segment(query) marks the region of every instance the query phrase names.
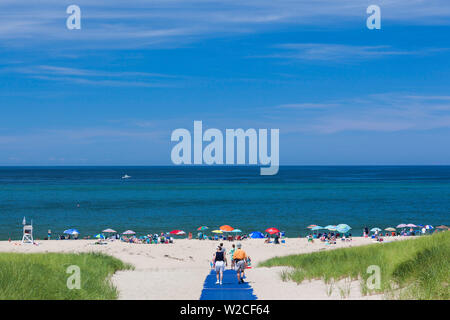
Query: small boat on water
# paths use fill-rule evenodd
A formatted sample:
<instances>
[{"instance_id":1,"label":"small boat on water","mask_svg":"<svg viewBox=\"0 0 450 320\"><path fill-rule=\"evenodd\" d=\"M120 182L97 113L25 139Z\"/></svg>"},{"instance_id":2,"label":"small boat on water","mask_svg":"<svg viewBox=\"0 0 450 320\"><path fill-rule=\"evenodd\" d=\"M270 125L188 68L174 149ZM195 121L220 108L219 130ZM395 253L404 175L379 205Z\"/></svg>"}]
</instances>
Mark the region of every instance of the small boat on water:
<instances>
[{"instance_id":1,"label":"small boat on water","mask_svg":"<svg viewBox=\"0 0 450 320\"><path fill-rule=\"evenodd\" d=\"M123 176L122 175L122 179L128 179L132 177L126 174Z\"/></svg>"}]
</instances>

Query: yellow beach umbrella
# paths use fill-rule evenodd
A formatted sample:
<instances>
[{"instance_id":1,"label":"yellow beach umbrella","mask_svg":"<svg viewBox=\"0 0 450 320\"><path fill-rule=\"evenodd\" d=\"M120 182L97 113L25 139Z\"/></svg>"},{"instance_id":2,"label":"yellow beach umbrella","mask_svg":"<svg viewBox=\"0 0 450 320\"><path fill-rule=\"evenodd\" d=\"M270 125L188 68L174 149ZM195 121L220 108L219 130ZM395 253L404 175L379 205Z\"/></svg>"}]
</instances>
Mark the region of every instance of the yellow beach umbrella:
<instances>
[{"instance_id":1,"label":"yellow beach umbrella","mask_svg":"<svg viewBox=\"0 0 450 320\"><path fill-rule=\"evenodd\" d=\"M224 232L220 230L213 230L212 233L216 233L221 234Z\"/></svg>"}]
</instances>

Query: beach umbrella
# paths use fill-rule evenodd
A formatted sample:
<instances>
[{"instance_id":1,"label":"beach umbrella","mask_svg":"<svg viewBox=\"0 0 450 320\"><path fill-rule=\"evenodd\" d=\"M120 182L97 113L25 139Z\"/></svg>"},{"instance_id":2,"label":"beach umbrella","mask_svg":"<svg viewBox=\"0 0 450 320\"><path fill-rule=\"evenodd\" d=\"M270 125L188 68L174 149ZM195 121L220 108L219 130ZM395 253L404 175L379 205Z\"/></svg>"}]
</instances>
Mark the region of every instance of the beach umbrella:
<instances>
[{"instance_id":1,"label":"beach umbrella","mask_svg":"<svg viewBox=\"0 0 450 320\"><path fill-rule=\"evenodd\" d=\"M123 234L128 235L137 234L135 232L131 230L128 230L122 233Z\"/></svg>"},{"instance_id":2,"label":"beach umbrella","mask_svg":"<svg viewBox=\"0 0 450 320\"><path fill-rule=\"evenodd\" d=\"M234 228L228 225L224 225L219 228L219 229L225 232L230 232L234 230Z\"/></svg>"},{"instance_id":3,"label":"beach umbrella","mask_svg":"<svg viewBox=\"0 0 450 320\"><path fill-rule=\"evenodd\" d=\"M203 231L208 229L208 227L206 226L202 226L196 229L199 231Z\"/></svg>"},{"instance_id":4,"label":"beach umbrella","mask_svg":"<svg viewBox=\"0 0 450 320\"><path fill-rule=\"evenodd\" d=\"M351 227L349 225L345 224L340 224L336 226L336 231L338 231L340 233L347 233L350 229L351 231Z\"/></svg>"},{"instance_id":5,"label":"beach umbrella","mask_svg":"<svg viewBox=\"0 0 450 320\"><path fill-rule=\"evenodd\" d=\"M105 239L104 235L102 234L98 234L94 236L94 238L101 239Z\"/></svg>"},{"instance_id":6,"label":"beach umbrella","mask_svg":"<svg viewBox=\"0 0 450 320\"><path fill-rule=\"evenodd\" d=\"M411 227L413 228L418 227L416 225L412 224L407 224L406 227Z\"/></svg>"},{"instance_id":7,"label":"beach umbrella","mask_svg":"<svg viewBox=\"0 0 450 320\"><path fill-rule=\"evenodd\" d=\"M221 230L213 230L212 233L222 234L224 232Z\"/></svg>"},{"instance_id":8,"label":"beach umbrella","mask_svg":"<svg viewBox=\"0 0 450 320\"><path fill-rule=\"evenodd\" d=\"M118 232L110 228L104 230L101 232L108 233L116 233Z\"/></svg>"},{"instance_id":9,"label":"beach umbrella","mask_svg":"<svg viewBox=\"0 0 450 320\"><path fill-rule=\"evenodd\" d=\"M425 228L428 230L433 229L435 228L431 225L426 225Z\"/></svg>"},{"instance_id":10,"label":"beach umbrella","mask_svg":"<svg viewBox=\"0 0 450 320\"><path fill-rule=\"evenodd\" d=\"M374 232L378 232L383 231L379 228L377 227L373 228L369 231Z\"/></svg>"},{"instance_id":11,"label":"beach umbrella","mask_svg":"<svg viewBox=\"0 0 450 320\"><path fill-rule=\"evenodd\" d=\"M273 234L278 233L281 231L276 228L272 227L265 230L265 231L270 234L272 235Z\"/></svg>"},{"instance_id":12,"label":"beach umbrella","mask_svg":"<svg viewBox=\"0 0 450 320\"><path fill-rule=\"evenodd\" d=\"M323 227L319 226L315 226L310 229L313 231L318 231L316 230L326 229Z\"/></svg>"},{"instance_id":13,"label":"beach umbrella","mask_svg":"<svg viewBox=\"0 0 450 320\"><path fill-rule=\"evenodd\" d=\"M186 233L187 232L181 230L174 235L185 235Z\"/></svg>"},{"instance_id":14,"label":"beach umbrella","mask_svg":"<svg viewBox=\"0 0 450 320\"><path fill-rule=\"evenodd\" d=\"M263 234L261 232L257 231L256 231L254 232L253 232L249 234L250 238L254 239L265 238Z\"/></svg>"},{"instance_id":15,"label":"beach umbrella","mask_svg":"<svg viewBox=\"0 0 450 320\"><path fill-rule=\"evenodd\" d=\"M312 229L313 227L317 227L317 225L313 224L306 227L309 229Z\"/></svg>"},{"instance_id":16,"label":"beach umbrella","mask_svg":"<svg viewBox=\"0 0 450 320\"><path fill-rule=\"evenodd\" d=\"M235 229L232 231L230 231L236 233L240 233L243 231L239 229Z\"/></svg>"},{"instance_id":17,"label":"beach umbrella","mask_svg":"<svg viewBox=\"0 0 450 320\"><path fill-rule=\"evenodd\" d=\"M75 229L67 229L69 230L65 230L64 233L65 234L74 235L78 235L79 233L79 231Z\"/></svg>"},{"instance_id":18,"label":"beach umbrella","mask_svg":"<svg viewBox=\"0 0 450 320\"><path fill-rule=\"evenodd\" d=\"M396 228L404 228L408 226L405 224L399 224L399 226L398 224Z\"/></svg>"},{"instance_id":19,"label":"beach umbrella","mask_svg":"<svg viewBox=\"0 0 450 320\"><path fill-rule=\"evenodd\" d=\"M168 233L170 234L176 235L179 234L181 232L185 232L181 230L173 230Z\"/></svg>"},{"instance_id":20,"label":"beach umbrella","mask_svg":"<svg viewBox=\"0 0 450 320\"><path fill-rule=\"evenodd\" d=\"M450 228L444 225L439 225L441 226L437 226L436 229L442 229L447 230Z\"/></svg>"},{"instance_id":21,"label":"beach umbrella","mask_svg":"<svg viewBox=\"0 0 450 320\"><path fill-rule=\"evenodd\" d=\"M325 227L324 228L330 231L337 231L336 228L336 226L334 225L329 225Z\"/></svg>"},{"instance_id":22,"label":"beach umbrella","mask_svg":"<svg viewBox=\"0 0 450 320\"><path fill-rule=\"evenodd\" d=\"M389 227L384 229L386 231L392 231L390 232L395 231L396 231L396 229L392 227Z\"/></svg>"}]
</instances>

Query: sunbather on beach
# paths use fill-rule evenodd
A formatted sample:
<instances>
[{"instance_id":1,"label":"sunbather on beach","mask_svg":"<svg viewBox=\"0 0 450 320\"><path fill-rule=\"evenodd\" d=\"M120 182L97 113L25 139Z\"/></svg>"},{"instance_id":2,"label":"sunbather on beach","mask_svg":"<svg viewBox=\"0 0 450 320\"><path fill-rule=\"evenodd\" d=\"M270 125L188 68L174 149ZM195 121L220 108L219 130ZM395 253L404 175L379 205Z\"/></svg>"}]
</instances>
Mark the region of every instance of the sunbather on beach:
<instances>
[{"instance_id":1,"label":"sunbather on beach","mask_svg":"<svg viewBox=\"0 0 450 320\"><path fill-rule=\"evenodd\" d=\"M224 251L222 251L222 247L218 245L216 253L214 255L213 261L213 265L215 269L217 278L216 284L218 284L222 285L223 275L224 270L226 265L227 265L227 261L226 256Z\"/></svg>"}]
</instances>

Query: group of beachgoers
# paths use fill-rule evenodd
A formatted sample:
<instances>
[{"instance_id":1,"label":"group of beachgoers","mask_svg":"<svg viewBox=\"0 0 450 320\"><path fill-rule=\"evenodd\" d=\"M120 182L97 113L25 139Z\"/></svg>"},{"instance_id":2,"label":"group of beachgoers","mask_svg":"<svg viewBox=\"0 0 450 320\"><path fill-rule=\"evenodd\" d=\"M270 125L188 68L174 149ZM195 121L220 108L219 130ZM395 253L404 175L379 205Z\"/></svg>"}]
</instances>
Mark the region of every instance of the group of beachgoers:
<instances>
[{"instance_id":1,"label":"group of beachgoers","mask_svg":"<svg viewBox=\"0 0 450 320\"><path fill-rule=\"evenodd\" d=\"M239 284L243 284L245 276L245 269L251 266L251 259L243 249L241 243L237 243L232 245L232 247L229 252L231 263L230 268L235 270L237 274L237 279ZM215 252L212 259L211 264L211 268L215 270L217 279L216 284L218 285L222 285L223 278L223 274L227 265L228 267L227 251L223 243L220 243Z\"/></svg>"}]
</instances>

